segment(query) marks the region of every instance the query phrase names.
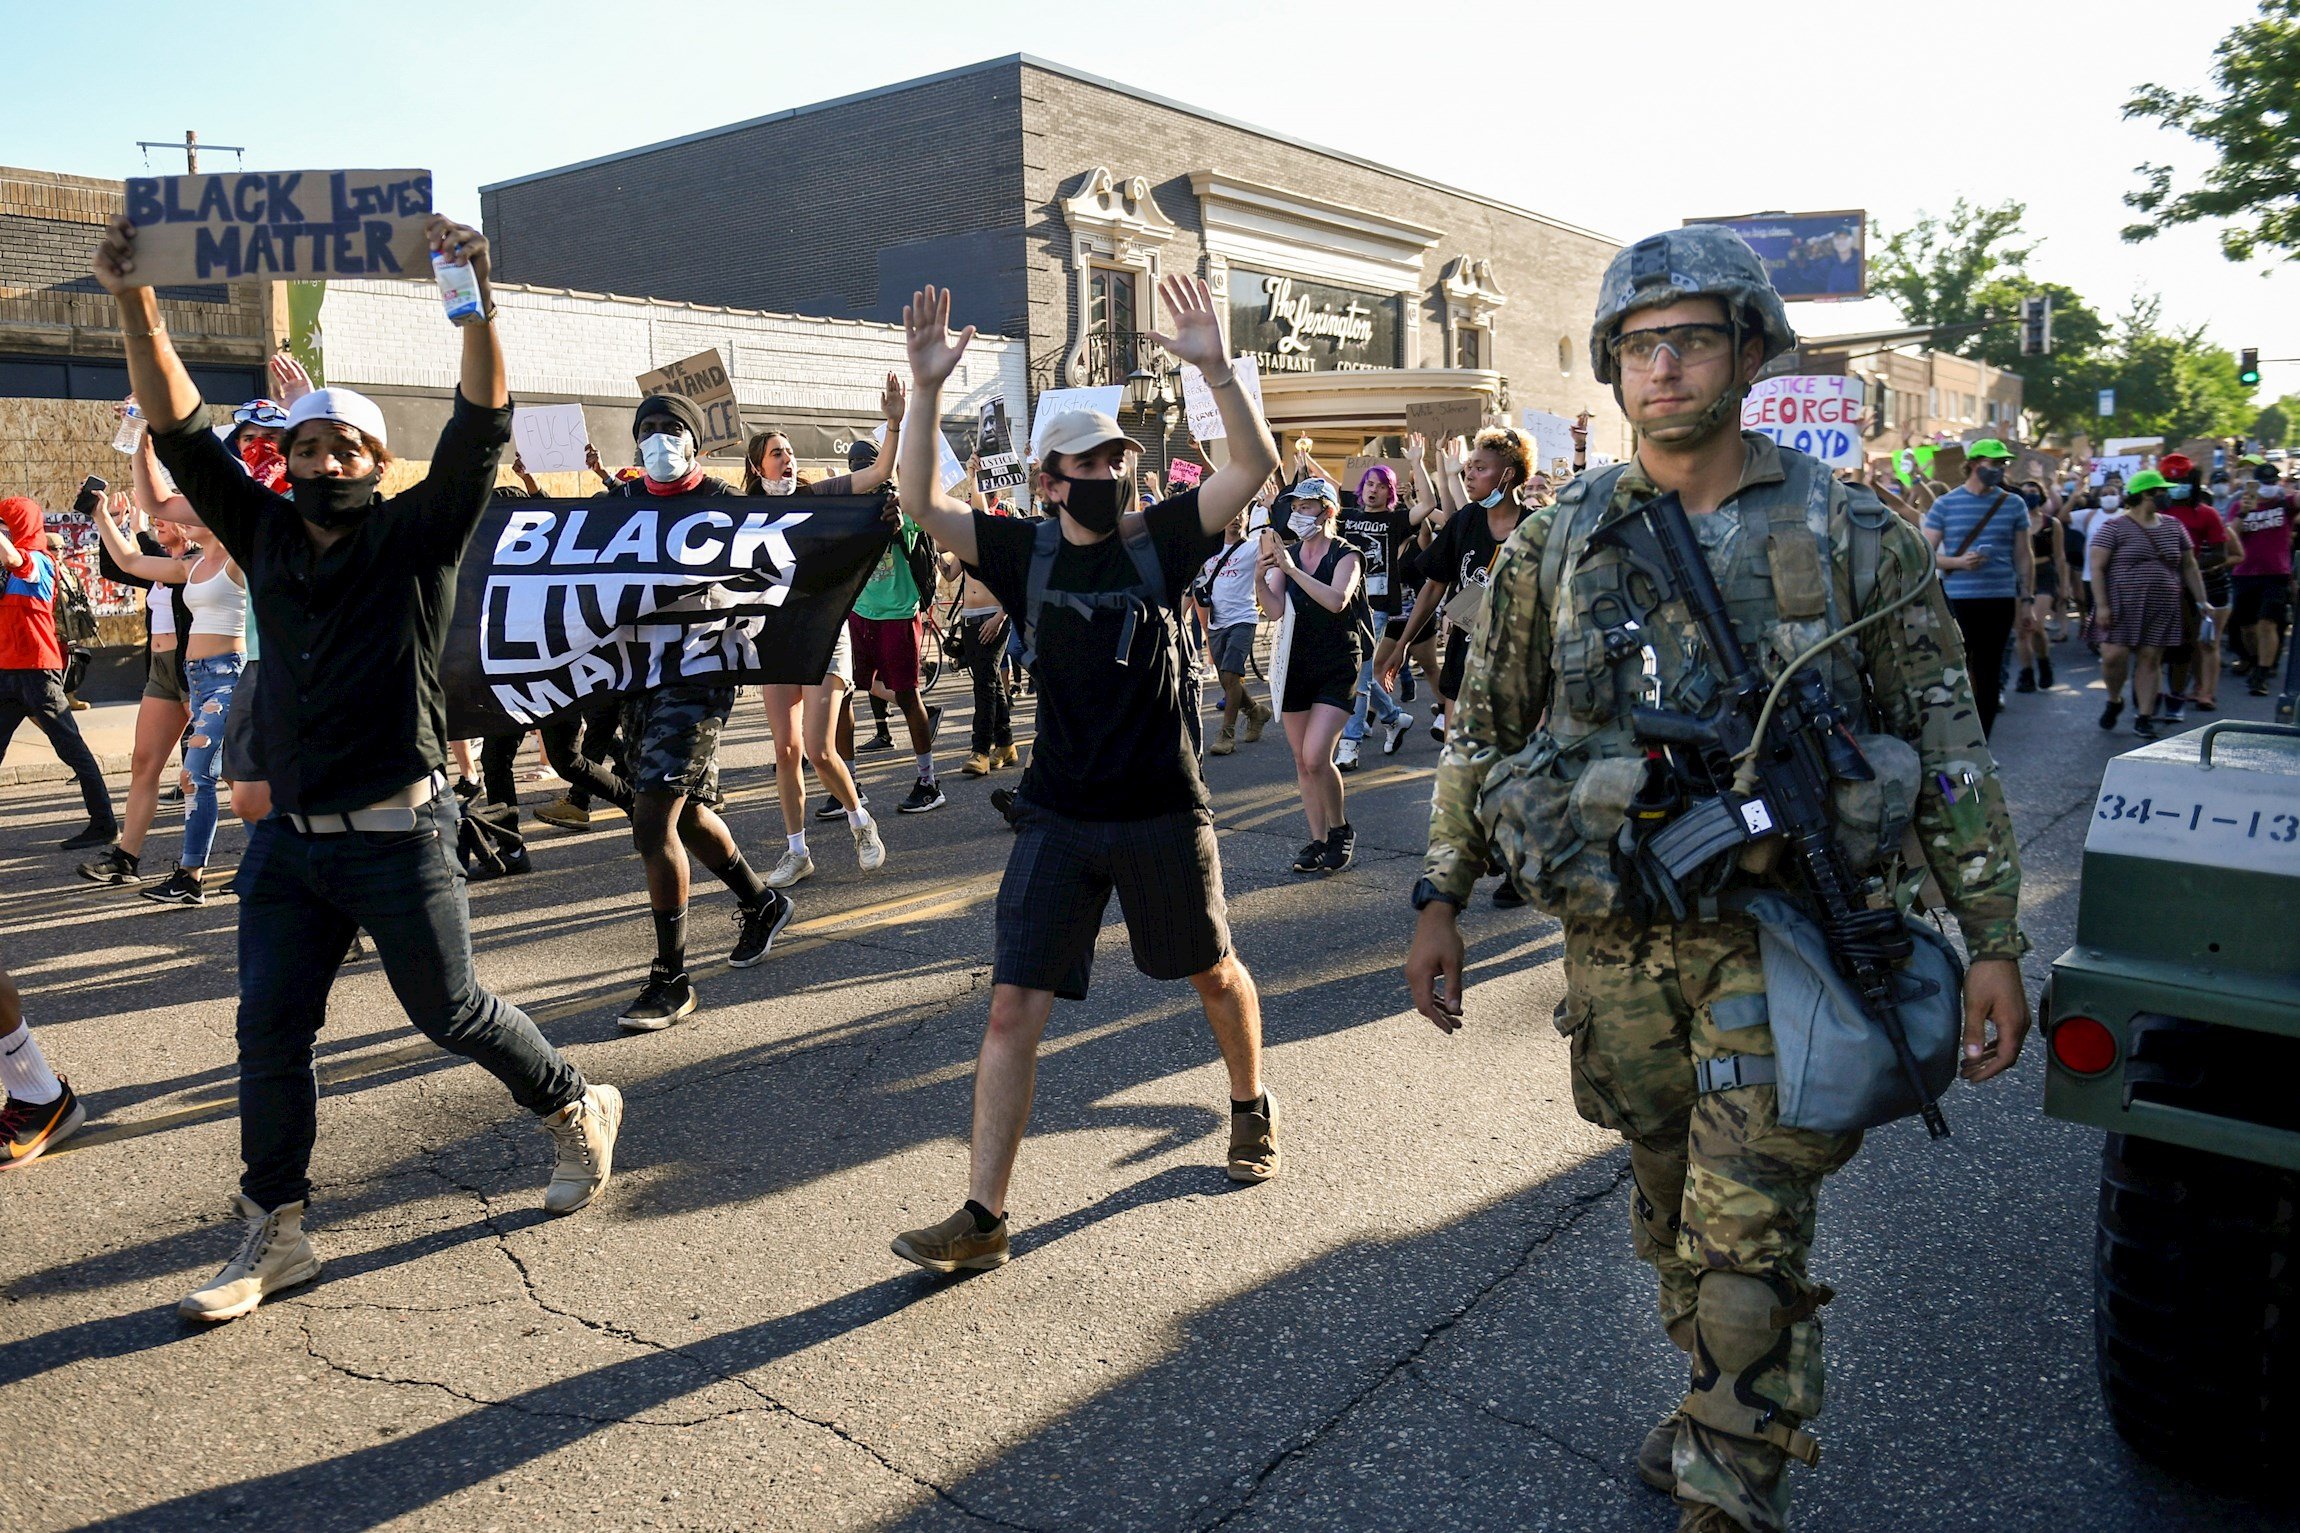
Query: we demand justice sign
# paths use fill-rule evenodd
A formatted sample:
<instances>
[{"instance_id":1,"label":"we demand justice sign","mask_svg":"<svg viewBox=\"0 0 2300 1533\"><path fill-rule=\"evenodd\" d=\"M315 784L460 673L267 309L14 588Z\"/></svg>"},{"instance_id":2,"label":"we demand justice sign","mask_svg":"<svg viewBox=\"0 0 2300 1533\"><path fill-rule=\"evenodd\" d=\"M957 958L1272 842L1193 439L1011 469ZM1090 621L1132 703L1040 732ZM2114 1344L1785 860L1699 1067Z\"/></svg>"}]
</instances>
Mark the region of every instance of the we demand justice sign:
<instances>
[{"instance_id":1,"label":"we demand justice sign","mask_svg":"<svg viewBox=\"0 0 2300 1533\"><path fill-rule=\"evenodd\" d=\"M431 173L424 170L339 170L238 173L130 178L126 183L125 215L136 228L136 277L149 285L337 277L428 278L431 272L423 229L433 210Z\"/></svg>"},{"instance_id":2,"label":"we demand justice sign","mask_svg":"<svg viewBox=\"0 0 2300 1533\"><path fill-rule=\"evenodd\" d=\"M550 500L498 498L483 516L459 571L456 606L440 668L452 735L463 738L527 728L598 696L672 684L812 683L824 672L848 612L891 539L882 496L764 497L688 495Z\"/></svg>"}]
</instances>

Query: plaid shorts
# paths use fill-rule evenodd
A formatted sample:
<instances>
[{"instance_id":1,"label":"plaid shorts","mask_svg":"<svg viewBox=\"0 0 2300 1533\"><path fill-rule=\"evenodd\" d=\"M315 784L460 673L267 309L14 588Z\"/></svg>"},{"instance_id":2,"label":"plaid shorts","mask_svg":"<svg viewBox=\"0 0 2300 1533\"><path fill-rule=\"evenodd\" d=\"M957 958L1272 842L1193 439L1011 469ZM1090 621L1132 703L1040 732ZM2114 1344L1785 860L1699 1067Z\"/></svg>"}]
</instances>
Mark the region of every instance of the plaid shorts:
<instances>
[{"instance_id":1,"label":"plaid shorts","mask_svg":"<svg viewBox=\"0 0 2300 1533\"><path fill-rule=\"evenodd\" d=\"M707 806L720 804L716 757L721 729L731 713L736 693L735 687L674 684L626 695L622 706L621 731L626 747L630 781L635 791L683 795Z\"/></svg>"},{"instance_id":2,"label":"plaid shorts","mask_svg":"<svg viewBox=\"0 0 2300 1533\"><path fill-rule=\"evenodd\" d=\"M1231 951L1217 841L1210 821L1195 809L1138 821L1082 821L1053 813L1023 799L1015 805L1016 837L997 899L993 983L1049 991L1071 1001L1086 997L1095 944L1110 894L1118 894L1137 969L1154 980L1184 979L1210 969Z\"/></svg>"}]
</instances>

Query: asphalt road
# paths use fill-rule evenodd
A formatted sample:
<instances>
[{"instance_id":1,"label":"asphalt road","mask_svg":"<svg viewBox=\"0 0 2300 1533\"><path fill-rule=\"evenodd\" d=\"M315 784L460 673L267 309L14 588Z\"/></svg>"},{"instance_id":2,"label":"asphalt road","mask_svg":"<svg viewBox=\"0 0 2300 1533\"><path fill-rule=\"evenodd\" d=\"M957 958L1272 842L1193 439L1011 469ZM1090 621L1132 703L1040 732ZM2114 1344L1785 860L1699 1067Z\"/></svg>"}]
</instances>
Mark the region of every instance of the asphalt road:
<instances>
[{"instance_id":1,"label":"asphalt road","mask_svg":"<svg viewBox=\"0 0 2300 1533\"><path fill-rule=\"evenodd\" d=\"M50 844L77 823L66 784L0 791L0 948L44 1045L95 1115L75 1147L0 1183L0 1526L44 1528L704 1527L972 1529L1669 1529L1673 1512L1628 1472L1628 1452L1683 1386L1629 1241L1625 1154L1574 1115L1551 1011L1561 989L1553 922L1475 906L1468 1028L1446 1039L1410 1012L1400 972L1434 750L1425 732L1350 780L1358 865L1313 883L1286 871L1303 834L1282 742L1210 762L1239 951L1260 982L1287 1163L1279 1181L1239 1190L1222 1177L1225 1082L1189 989L1136 976L1117 924L1105 930L1091 1000L1057 1008L1014 1194L1018 1259L965 1282L929 1279L886 1252L893 1231L940 1218L962 1197L970 1067L986 1013L992 898L1009 839L981 784L952 779L947 809L887 820L888 867L861 876L834 824L792 930L760 968L702 964L700 1019L663 1035L623 1038L612 1020L651 954L637 866L618 818L585 835L535 834L536 873L473 894L480 971L630 1103L613 1184L589 1211L559 1222L540 1214L548 1141L481 1071L438 1053L406 1026L371 960L348 968L331 1001L312 1226L328 1267L320 1283L221 1330L187 1330L172 1308L233 1246L233 902L171 910L80 882ZM1892 1125L1828 1186L1814 1271L1835 1286L1822 1466L1794 1472L1804 1528L2164 1530L2271 1526L2282 1514L2208 1494L2135 1459L2105 1425L2092 1376L2089 1272L2099 1136L2043 1117L2036 1051L2007 1080L1950 1094L1951 1141ZM2132 739L2095 730L2099 686L2073 659L2059 693L2012 699L1997 739L2026 865L2031 989L2071 938L2085 814L2103 762ZM736 831L764 867L778 835L763 722L746 712L726 753ZM727 896L698 892L694 949L724 953ZM891 811L907 760L876 757L865 786ZM171 811L146 862L172 853Z\"/></svg>"}]
</instances>

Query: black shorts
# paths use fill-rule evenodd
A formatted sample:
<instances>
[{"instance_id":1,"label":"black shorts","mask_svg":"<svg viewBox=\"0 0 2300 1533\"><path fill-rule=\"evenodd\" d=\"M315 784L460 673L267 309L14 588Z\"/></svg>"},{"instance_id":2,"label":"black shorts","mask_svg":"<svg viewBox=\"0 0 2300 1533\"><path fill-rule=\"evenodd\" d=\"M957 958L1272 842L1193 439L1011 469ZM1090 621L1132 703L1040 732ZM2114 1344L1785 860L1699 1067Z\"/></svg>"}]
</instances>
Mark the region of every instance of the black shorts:
<instances>
[{"instance_id":1,"label":"black shorts","mask_svg":"<svg viewBox=\"0 0 2300 1533\"><path fill-rule=\"evenodd\" d=\"M254 783L267 781L255 737L254 717L259 660L247 659L243 663L232 697L225 725L218 774L222 780L234 783Z\"/></svg>"},{"instance_id":2,"label":"black shorts","mask_svg":"<svg viewBox=\"0 0 2300 1533\"><path fill-rule=\"evenodd\" d=\"M1393 614L1385 618L1380 637L1382 641L1391 642L1401 640L1405 634L1406 618L1403 614Z\"/></svg>"},{"instance_id":3,"label":"black shorts","mask_svg":"<svg viewBox=\"0 0 2300 1533\"><path fill-rule=\"evenodd\" d=\"M1280 709L1282 713L1304 712L1319 703L1347 711L1354 710L1358 678L1364 666L1355 657L1309 656L1297 653L1289 662Z\"/></svg>"},{"instance_id":4,"label":"black shorts","mask_svg":"<svg viewBox=\"0 0 2300 1533\"><path fill-rule=\"evenodd\" d=\"M716 757L721 732L733 708L736 691L734 687L673 684L626 695L620 722L634 791L682 795L709 807L720 803Z\"/></svg>"},{"instance_id":5,"label":"black shorts","mask_svg":"<svg viewBox=\"0 0 2300 1533\"><path fill-rule=\"evenodd\" d=\"M1470 647L1470 637L1466 630L1452 626L1447 632L1437 691L1450 703L1458 698Z\"/></svg>"},{"instance_id":6,"label":"black shorts","mask_svg":"<svg viewBox=\"0 0 2300 1533\"><path fill-rule=\"evenodd\" d=\"M2230 621L2239 628L2262 622L2281 623L2289 617L2290 576L2270 574L2266 575L2236 575L2233 582L2233 609Z\"/></svg>"},{"instance_id":7,"label":"black shorts","mask_svg":"<svg viewBox=\"0 0 2300 1533\"><path fill-rule=\"evenodd\" d=\"M1016 836L996 902L994 984L1010 984L1075 1000L1086 997L1095 944L1110 894L1116 889L1138 970L1154 980L1184 979L1210 969L1231 951L1217 841L1209 819L1192 809L1144 820L1099 822L1071 819L1021 799L1015 806Z\"/></svg>"}]
</instances>

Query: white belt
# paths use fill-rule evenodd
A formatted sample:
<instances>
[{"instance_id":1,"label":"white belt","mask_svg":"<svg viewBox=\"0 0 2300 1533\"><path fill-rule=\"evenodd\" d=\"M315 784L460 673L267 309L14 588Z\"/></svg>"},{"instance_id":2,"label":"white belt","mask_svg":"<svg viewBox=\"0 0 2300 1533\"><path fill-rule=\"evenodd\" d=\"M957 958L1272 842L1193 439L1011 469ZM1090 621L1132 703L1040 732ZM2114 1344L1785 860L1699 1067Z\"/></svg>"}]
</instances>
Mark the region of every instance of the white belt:
<instances>
[{"instance_id":1,"label":"white belt","mask_svg":"<svg viewBox=\"0 0 2300 1533\"><path fill-rule=\"evenodd\" d=\"M376 833L407 832L414 830L418 822L417 810L429 802L445 786L442 774L436 772L370 806L340 814L299 815L290 813L286 817L298 832L307 835L339 835L357 831Z\"/></svg>"}]
</instances>

